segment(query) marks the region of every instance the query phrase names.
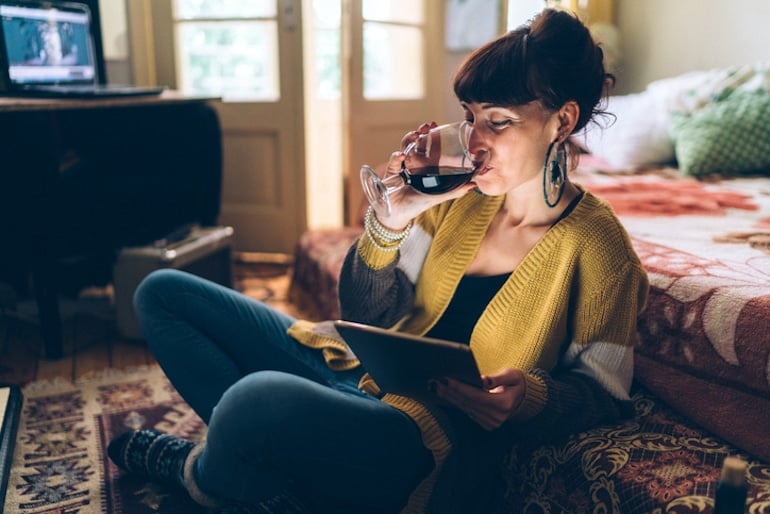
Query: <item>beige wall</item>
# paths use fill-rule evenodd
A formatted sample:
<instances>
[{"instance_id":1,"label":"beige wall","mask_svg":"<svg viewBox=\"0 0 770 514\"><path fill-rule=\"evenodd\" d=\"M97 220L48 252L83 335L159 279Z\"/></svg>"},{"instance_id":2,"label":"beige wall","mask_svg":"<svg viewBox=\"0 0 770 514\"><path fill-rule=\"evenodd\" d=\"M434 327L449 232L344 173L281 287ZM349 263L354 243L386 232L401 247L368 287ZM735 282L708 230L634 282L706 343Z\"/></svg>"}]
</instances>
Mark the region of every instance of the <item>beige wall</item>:
<instances>
[{"instance_id":1,"label":"beige wall","mask_svg":"<svg viewBox=\"0 0 770 514\"><path fill-rule=\"evenodd\" d=\"M133 82L130 66L126 11L126 2L139 0L99 0L99 8L101 21L102 41L108 81L114 84L127 84Z\"/></svg>"},{"instance_id":2,"label":"beige wall","mask_svg":"<svg viewBox=\"0 0 770 514\"><path fill-rule=\"evenodd\" d=\"M455 71L459 66L467 54L458 52L447 52L447 56L445 60L446 65L445 76L445 87L443 91L444 97L444 119L434 120L440 123L449 122L462 119L463 113L453 92L452 84Z\"/></svg>"},{"instance_id":3,"label":"beige wall","mask_svg":"<svg viewBox=\"0 0 770 514\"><path fill-rule=\"evenodd\" d=\"M101 21L102 39L104 54L106 60L127 60L128 56L128 48L127 27L125 8L125 0L99 0L99 8Z\"/></svg>"},{"instance_id":4,"label":"beige wall","mask_svg":"<svg viewBox=\"0 0 770 514\"><path fill-rule=\"evenodd\" d=\"M624 55L618 74L617 93L629 93L641 91L651 81L678 75L690 71L725 67L736 64L749 64L761 61L770 61L770 0L617 0L616 14Z\"/></svg>"}]
</instances>

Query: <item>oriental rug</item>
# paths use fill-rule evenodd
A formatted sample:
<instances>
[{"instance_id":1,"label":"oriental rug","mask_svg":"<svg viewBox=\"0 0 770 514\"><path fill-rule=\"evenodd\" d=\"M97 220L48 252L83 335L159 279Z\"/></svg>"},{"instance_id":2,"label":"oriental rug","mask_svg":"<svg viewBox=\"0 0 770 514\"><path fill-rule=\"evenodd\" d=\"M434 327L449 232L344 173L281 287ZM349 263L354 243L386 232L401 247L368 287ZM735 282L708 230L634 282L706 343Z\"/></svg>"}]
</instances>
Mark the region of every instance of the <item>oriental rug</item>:
<instances>
[{"instance_id":1,"label":"oriental rug","mask_svg":"<svg viewBox=\"0 0 770 514\"><path fill-rule=\"evenodd\" d=\"M183 494L134 477L123 477L119 469L106 456L106 446L113 437L129 429L151 427L198 440L205 434L205 425L180 397L157 366L128 370L108 370L100 375L74 382L58 381L33 383L24 388L24 404L6 498L5 512L23 514L103 514L139 514L156 512L194 514L205 512Z\"/></svg>"},{"instance_id":2,"label":"oriental rug","mask_svg":"<svg viewBox=\"0 0 770 514\"><path fill-rule=\"evenodd\" d=\"M40 381L23 387L23 405L8 483L4 514L202 514L207 511L193 502L185 494L139 478L123 475L106 455L106 448L112 438L129 429L154 428L196 440L204 438L206 426L174 389L158 365L129 369L109 369L73 382L66 380ZM265 302L296 317L303 317L302 311L294 307L287 298L290 273L290 261L239 263L236 268L235 287L246 295Z\"/></svg>"}]
</instances>

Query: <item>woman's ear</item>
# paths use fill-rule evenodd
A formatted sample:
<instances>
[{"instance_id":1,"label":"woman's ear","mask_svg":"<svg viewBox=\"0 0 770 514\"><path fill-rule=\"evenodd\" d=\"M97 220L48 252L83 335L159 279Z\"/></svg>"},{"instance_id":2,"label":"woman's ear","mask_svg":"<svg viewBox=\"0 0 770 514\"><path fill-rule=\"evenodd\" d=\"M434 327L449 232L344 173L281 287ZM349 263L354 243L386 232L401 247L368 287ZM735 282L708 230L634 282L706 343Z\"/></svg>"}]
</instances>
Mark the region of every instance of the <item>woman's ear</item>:
<instances>
[{"instance_id":1,"label":"woman's ear","mask_svg":"<svg viewBox=\"0 0 770 514\"><path fill-rule=\"evenodd\" d=\"M568 138L572 133L578 121L580 113L580 108L576 101L570 100L565 103L559 110L558 114L559 124L558 138L559 142L562 142Z\"/></svg>"}]
</instances>

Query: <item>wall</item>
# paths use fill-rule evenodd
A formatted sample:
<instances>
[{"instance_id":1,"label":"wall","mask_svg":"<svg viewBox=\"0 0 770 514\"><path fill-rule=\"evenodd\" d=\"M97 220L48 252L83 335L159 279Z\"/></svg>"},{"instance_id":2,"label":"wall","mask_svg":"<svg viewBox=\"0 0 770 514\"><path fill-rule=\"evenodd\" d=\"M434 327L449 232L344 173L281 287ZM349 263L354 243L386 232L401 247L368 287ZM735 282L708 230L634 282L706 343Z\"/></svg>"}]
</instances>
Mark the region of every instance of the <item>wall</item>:
<instances>
[{"instance_id":1,"label":"wall","mask_svg":"<svg viewBox=\"0 0 770 514\"><path fill-rule=\"evenodd\" d=\"M99 7L101 19L102 37L105 59L118 60L127 60L128 56L127 25L125 9L125 2L114 0L99 0Z\"/></svg>"},{"instance_id":2,"label":"wall","mask_svg":"<svg viewBox=\"0 0 770 514\"><path fill-rule=\"evenodd\" d=\"M766 0L617 0L616 21L620 30L623 58L618 73L616 93L621 94L642 91L649 82L691 71L725 67L737 64L750 64L760 61L770 61L770 3Z\"/></svg>"},{"instance_id":3,"label":"wall","mask_svg":"<svg viewBox=\"0 0 770 514\"><path fill-rule=\"evenodd\" d=\"M125 2L130 0L99 0L99 8L101 20L102 41L108 81L117 84L132 83L130 66Z\"/></svg>"},{"instance_id":4,"label":"wall","mask_svg":"<svg viewBox=\"0 0 770 514\"><path fill-rule=\"evenodd\" d=\"M442 91L443 95L444 113L443 119L435 120L440 123L455 121L463 119L464 114L453 91L452 85L455 72L459 67L467 54L463 52L453 52L447 51L447 55L445 59L445 85Z\"/></svg>"}]
</instances>

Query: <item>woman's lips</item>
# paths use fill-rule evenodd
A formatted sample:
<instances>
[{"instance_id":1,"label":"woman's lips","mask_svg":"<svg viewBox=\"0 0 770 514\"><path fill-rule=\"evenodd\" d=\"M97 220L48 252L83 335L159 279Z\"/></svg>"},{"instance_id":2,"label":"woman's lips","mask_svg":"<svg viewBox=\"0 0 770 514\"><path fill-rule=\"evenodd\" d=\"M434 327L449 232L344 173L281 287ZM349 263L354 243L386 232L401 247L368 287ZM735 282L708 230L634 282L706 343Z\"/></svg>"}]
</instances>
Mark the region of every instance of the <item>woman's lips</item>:
<instances>
[{"instance_id":1,"label":"woman's lips","mask_svg":"<svg viewBox=\"0 0 770 514\"><path fill-rule=\"evenodd\" d=\"M483 166L478 169L474 176L480 176L486 174L491 168L491 167L487 165L488 166Z\"/></svg>"}]
</instances>

